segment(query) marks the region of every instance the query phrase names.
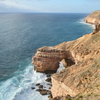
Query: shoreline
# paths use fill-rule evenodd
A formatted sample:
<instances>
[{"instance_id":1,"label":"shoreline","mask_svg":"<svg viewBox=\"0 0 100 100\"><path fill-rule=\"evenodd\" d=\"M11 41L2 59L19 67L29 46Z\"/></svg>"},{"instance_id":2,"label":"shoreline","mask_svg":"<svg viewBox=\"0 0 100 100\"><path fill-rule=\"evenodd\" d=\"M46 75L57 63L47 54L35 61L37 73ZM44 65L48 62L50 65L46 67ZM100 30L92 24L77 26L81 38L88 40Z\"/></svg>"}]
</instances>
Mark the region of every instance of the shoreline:
<instances>
[{"instance_id":1,"label":"shoreline","mask_svg":"<svg viewBox=\"0 0 100 100\"><path fill-rule=\"evenodd\" d=\"M62 61L63 65L65 62L65 69L57 73L54 73L51 78L52 82L51 80L52 84L51 91L53 98L49 99L51 100L66 99L77 100L75 99L82 97L80 98L85 98L84 95L86 95L89 100L92 100L88 98L88 93L82 92L85 91L87 89L88 91L88 88L86 87L88 84L91 84L91 79L93 82L95 74L97 74L99 75L97 71L97 73L93 72L95 66L93 65L96 64L96 66L98 66L96 70L98 71L100 66L100 63L98 62L100 53L100 44L99 46L100 38L100 32L99 32L95 34L89 33L91 34L87 34L81 37L76 40L62 43L55 46L56 48L65 49L66 51L70 51L71 55L69 54L67 54L67 60L66 58ZM73 65L70 63L73 63L69 60L68 59L74 59L75 63ZM98 80L96 83L97 85L99 80L99 78ZM84 83L86 86L83 85ZM95 50L93 48L94 46ZM96 61L98 63L95 63ZM92 77L90 75L91 73ZM94 87L94 85L91 86ZM88 46L91 45L90 47ZM74 80L75 82L73 83ZM79 82L82 81L81 83ZM92 97L95 98L97 97ZM95 43L94 41L95 39ZM96 77L98 78L100 77ZM92 90L91 92L93 92ZM95 100L94 98L93 100ZM75 80L74 79L75 77ZM86 80L88 81L85 81ZM81 86L82 85L82 88ZM66 92L67 91L69 92ZM99 98L99 95L98 96Z\"/></svg>"}]
</instances>

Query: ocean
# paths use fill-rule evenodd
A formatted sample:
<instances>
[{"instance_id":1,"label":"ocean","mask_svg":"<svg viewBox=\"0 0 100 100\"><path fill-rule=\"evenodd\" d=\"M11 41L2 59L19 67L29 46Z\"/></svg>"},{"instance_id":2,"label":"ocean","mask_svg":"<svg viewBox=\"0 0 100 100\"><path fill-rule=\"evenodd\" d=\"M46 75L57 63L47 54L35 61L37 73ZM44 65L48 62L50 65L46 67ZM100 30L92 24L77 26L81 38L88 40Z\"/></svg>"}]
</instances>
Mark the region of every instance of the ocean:
<instances>
[{"instance_id":1,"label":"ocean","mask_svg":"<svg viewBox=\"0 0 100 100\"><path fill-rule=\"evenodd\" d=\"M46 82L45 83L46 75L43 73L38 73L34 71L34 66L31 64L32 60L31 60L35 53L37 49L43 46L54 46L63 42L67 41L71 41L76 39L84 35L92 32L93 30L93 26L84 22L84 18L89 14L77 13L1 13L0 16L0 100L48 100L48 96L47 95L43 96L38 92L37 93L35 89L33 90L30 88L33 86L37 88L35 85L36 83L40 83L45 85L45 88L48 88L48 86ZM63 68L63 64L60 64L60 67Z\"/></svg>"}]
</instances>

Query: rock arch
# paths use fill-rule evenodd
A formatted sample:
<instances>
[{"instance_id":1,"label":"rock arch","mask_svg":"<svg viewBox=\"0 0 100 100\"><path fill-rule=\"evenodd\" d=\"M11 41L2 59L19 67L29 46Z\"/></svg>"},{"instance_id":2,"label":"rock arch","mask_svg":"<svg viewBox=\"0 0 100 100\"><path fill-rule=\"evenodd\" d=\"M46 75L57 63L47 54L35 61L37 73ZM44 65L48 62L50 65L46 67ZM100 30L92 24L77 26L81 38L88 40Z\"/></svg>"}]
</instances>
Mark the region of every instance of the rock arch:
<instances>
[{"instance_id":1,"label":"rock arch","mask_svg":"<svg viewBox=\"0 0 100 100\"><path fill-rule=\"evenodd\" d=\"M66 66L67 67L72 65L76 63L75 62L70 52L69 51L65 51L62 49L58 49L54 47L50 47L44 46L46 47L39 48L36 53L34 57L32 59L32 64L34 65L34 69L39 72L50 73L55 73L59 67L59 62L62 61L64 66Z\"/></svg>"}]
</instances>

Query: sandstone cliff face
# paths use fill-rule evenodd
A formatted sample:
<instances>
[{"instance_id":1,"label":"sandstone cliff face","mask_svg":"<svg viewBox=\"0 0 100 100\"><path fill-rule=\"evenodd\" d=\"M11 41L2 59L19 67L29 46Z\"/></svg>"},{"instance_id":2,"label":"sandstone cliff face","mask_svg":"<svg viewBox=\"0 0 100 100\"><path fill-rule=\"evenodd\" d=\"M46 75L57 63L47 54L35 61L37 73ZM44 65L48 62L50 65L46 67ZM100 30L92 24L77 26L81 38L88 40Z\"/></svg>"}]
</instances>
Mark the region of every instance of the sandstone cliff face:
<instances>
[{"instance_id":1,"label":"sandstone cliff face","mask_svg":"<svg viewBox=\"0 0 100 100\"><path fill-rule=\"evenodd\" d=\"M100 11L98 10L99 11L95 11L86 17L84 21L87 23L93 24L97 25L100 24Z\"/></svg>"},{"instance_id":2,"label":"sandstone cliff face","mask_svg":"<svg viewBox=\"0 0 100 100\"><path fill-rule=\"evenodd\" d=\"M56 47L48 47L44 46L46 47L39 48L36 53L34 57L32 59L32 64L34 64L34 66L35 70L39 72L52 73L56 72L59 67L59 62L66 57L66 52L64 50L55 48Z\"/></svg>"},{"instance_id":3,"label":"sandstone cliff face","mask_svg":"<svg viewBox=\"0 0 100 100\"><path fill-rule=\"evenodd\" d=\"M100 11L94 11L94 12L87 16L84 21L87 23L94 24L95 26L95 30L93 31L93 35L94 34L100 31Z\"/></svg>"},{"instance_id":4,"label":"sandstone cliff face","mask_svg":"<svg viewBox=\"0 0 100 100\"><path fill-rule=\"evenodd\" d=\"M99 32L95 34L94 35L90 34L85 35L82 37L76 40L68 42L65 42L54 47L59 48L64 50L65 51L69 51L71 54L75 62L75 64L69 67L67 65L67 68L58 73L54 74L52 77L52 86L51 90L53 97L62 96L70 95L72 98L73 96L72 100L100 100L100 66L100 34ZM63 62L66 66L67 61L64 60Z\"/></svg>"},{"instance_id":5,"label":"sandstone cliff face","mask_svg":"<svg viewBox=\"0 0 100 100\"><path fill-rule=\"evenodd\" d=\"M45 73L52 72L56 72L59 66L59 62L62 61L63 64L66 68L60 72L52 75L52 86L51 91L53 98L57 97L61 97L60 98L59 100L63 100L62 97L63 95L64 99L65 100L67 95L67 97L70 97L71 95L71 98L67 100L100 100L100 11L98 11L94 12L85 18L85 22L95 24L95 30L90 34L85 35L82 37L76 40L67 42L64 42L54 47L43 47L38 49L35 55L32 59L32 63L33 63L35 67L34 67L36 71L43 72L47 72ZM57 100L59 99L55 99L53 100Z\"/></svg>"}]
</instances>

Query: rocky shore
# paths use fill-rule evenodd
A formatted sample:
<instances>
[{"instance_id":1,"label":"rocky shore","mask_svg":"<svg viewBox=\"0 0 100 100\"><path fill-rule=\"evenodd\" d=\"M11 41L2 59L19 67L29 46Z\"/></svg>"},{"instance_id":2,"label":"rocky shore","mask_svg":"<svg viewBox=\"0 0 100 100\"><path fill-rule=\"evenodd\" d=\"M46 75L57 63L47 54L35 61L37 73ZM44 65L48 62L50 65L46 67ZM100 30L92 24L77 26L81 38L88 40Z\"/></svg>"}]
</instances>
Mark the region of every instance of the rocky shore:
<instances>
[{"instance_id":1,"label":"rocky shore","mask_svg":"<svg viewBox=\"0 0 100 100\"><path fill-rule=\"evenodd\" d=\"M62 61L62 62L65 67L66 68L61 71L52 75L51 78L52 85L51 89L52 97L54 97L50 100L100 100L100 16L100 11L98 11L94 12L85 18L85 22L91 23L95 25L95 28L93 32L89 34L85 35L78 39L73 41L65 42L53 47L43 47L38 49L36 54L35 55L32 59L32 62L35 66L35 70L39 71L40 72L45 72L47 73L56 72L59 67L59 62Z\"/></svg>"},{"instance_id":2,"label":"rocky shore","mask_svg":"<svg viewBox=\"0 0 100 100\"><path fill-rule=\"evenodd\" d=\"M52 97L51 91L50 90L52 86L51 79L51 74L46 74L47 79L46 77L45 82L45 84L44 84L40 82L39 84L39 82L35 84L35 85L31 87L31 89L36 91L40 93L42 95L47 95L50 100Z\"/></svg>"},{"instance_id":3,"label":"rocky shore","mask_svg":"<svg viewBox=\"0 0 100 100\"><path fill-rule=\"evenodd\" d=\"M63 45L66 45L66 50L70 50L72 53L75 60L75 64L72 66L68 67L60 72L53 75L52 78L52 85L51 91L53 95L53 97L62 96L70 95L71 97L75 97L80 94L85 99L83 100L98 100L100 99L96 99L100 96L99 94L100 90L100 81L99 77L100 73L99 74L100 68L100 32L94 35L90 34L89 34L82 37L77 40L69 42L64 43L57 46L58 48L62 48ZM98 96L94 96L94 99L93 99L93 95L96 95ZM88 96L89 94L92 95L92 96ZM97 86L98 88L95 87Z\"/></svg>"}]
</instances>

